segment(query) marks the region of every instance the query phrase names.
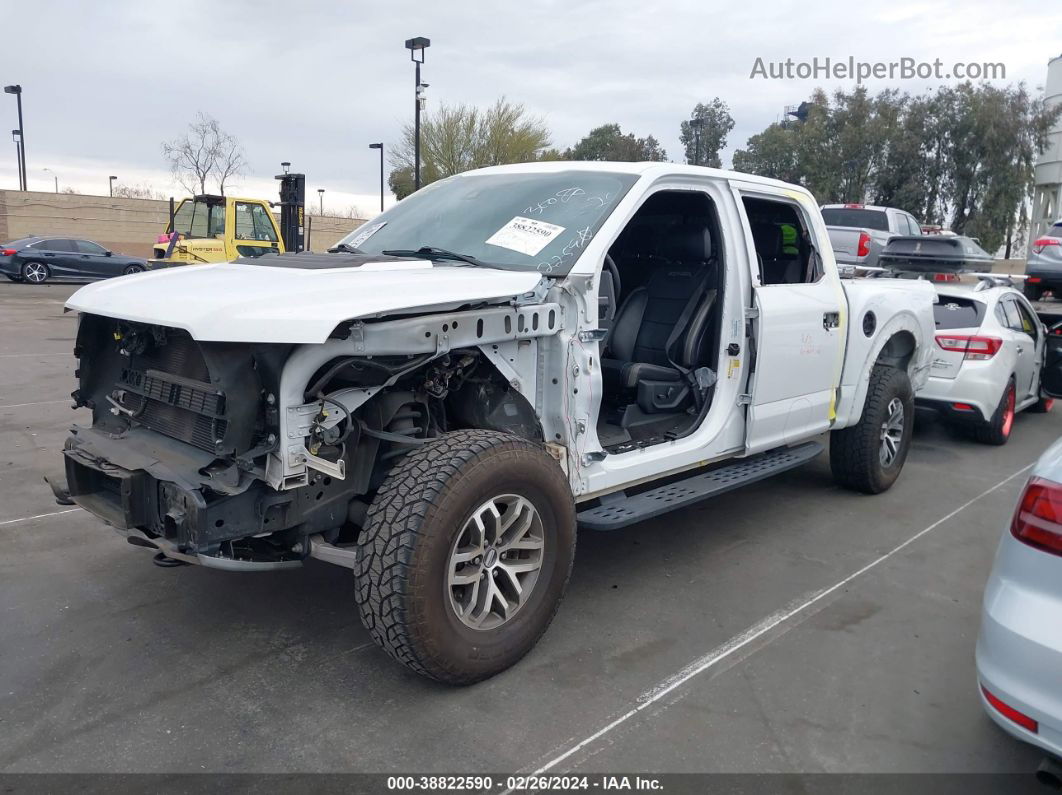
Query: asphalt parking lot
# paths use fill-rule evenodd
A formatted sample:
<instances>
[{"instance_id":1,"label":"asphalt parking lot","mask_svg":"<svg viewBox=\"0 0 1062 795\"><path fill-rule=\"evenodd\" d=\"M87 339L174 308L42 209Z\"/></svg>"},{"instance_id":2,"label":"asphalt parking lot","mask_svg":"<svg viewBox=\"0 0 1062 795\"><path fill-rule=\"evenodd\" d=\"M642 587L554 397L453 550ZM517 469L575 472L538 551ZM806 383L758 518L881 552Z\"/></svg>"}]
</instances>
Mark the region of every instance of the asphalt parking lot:
<instances>
[{"instance_id":1,"label":"asphalt parking lot","mask_svg":"<svg viewBox=\"0 0 1062 795\"><path fill-rule=\"evenodd\" d=\"M497 678L463 690L437 686L396 665L372 644L356 617L350 571L314 562L295 572L235 574L192 567L165 569L81 510L56 505L41 476L60 470L60 450L69 424L86 418L70 409L75 318L61 311L72 286L1 284L0 297L0 772L271 772L275 771L482 772L585 771L710 772L1031 772L1042 754L1007 737L984 717L977 698L973 659L981 592L1001 530L1008 521L1028 468L1062 430L1062 413L1019 416L1009 445L985 448L931 422L919 424L905 472L892 491L874 498L834 488L824 455L807 467L668 516L609 534L581 533L570 591L552 627L529 657Z\"/></svg>"}]
</instances>

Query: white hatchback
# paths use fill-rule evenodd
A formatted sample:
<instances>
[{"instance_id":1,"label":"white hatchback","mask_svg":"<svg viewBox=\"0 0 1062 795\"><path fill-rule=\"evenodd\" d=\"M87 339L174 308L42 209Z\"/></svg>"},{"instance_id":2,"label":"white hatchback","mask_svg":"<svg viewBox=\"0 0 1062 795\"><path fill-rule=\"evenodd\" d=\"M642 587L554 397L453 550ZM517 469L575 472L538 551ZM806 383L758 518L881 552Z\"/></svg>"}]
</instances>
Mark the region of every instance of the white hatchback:
<instances>
[{"instance_id":1,"label":"white hatchback","mask_svg":"<svg viewBox=\"0 0 1062 795\"><path fill-rule=\"evenodd\" d=\"M1043 413L1051 409L1053 401L1046 392L1058 392L1050 382L1058 368L1058 350L1062 341L1058 330L1046 328L1021 292L1002 280L981 279L976 285L937 285L939 301L935 308L936 346L928 381L915 397L918 406L936 411L948 421L969 429L978 441L1001 446L1009 438L1016 413L1025 410ZM1051 374L1044 378L1045 368L1050 368Z\"/></svg>"}]
</instances>

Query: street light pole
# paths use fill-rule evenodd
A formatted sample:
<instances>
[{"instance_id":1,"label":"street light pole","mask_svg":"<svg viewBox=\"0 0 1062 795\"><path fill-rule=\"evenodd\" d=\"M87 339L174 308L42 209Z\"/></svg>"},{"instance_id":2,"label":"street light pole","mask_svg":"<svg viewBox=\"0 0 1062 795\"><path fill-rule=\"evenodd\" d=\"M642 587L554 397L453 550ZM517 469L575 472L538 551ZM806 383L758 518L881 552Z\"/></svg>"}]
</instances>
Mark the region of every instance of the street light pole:
<instances>
[{"instance_id":1,"label":"street light pole","mask_svg":"<svg viewBox=\"0 0 1062 795\"><path fill-rule=\"evenodd\" d=\"M108 177L109 181L109 195L113 198L113 185L114 181L119 177L112 175Z\"/></svg>"},{"instance_id":2,"label":"street light pole","mask_svg":"<svg viewBox=\"0 0 1062 795\"><path fill-rule=\"evenodd\" d=\"M55 190L56 195L59 193L58 184L58 178L56 173L51 169L47 167L42 169L42 171L54 174L53 175Z\"/></svg>"},{"instance_id":3,"label":"street light pole","mask_svg":"<svg viewBox=\"0 0 1062 795\"><path fill-rule=\"evenodd\" d=\"M15 144L16 148L17 168L17 173L20 191L25 191L26 187L23 180L22 173L21 137L21 131L16 129L12 131L12 140Z\"/></svg>"},{"instance_id":4,"label":"street light pole","mask_svg":"<svg viewBox=\"0 0 1062 795\"><path fill-rule=\"evenodd\" d=\"M20 171L21 189L24 191L28 189L28 185L26 171L26 156L24 138L24 126L22 104L21 98L22 94L22 88L19 84L4 86L4 92L16 95L19 132Z\"/></svg>"},{"instance_id":5,"label":"street light pole","mask_svg":"<svg viewBox=\"0 0 1062 795\"><path fill-rule=\"evenodd\" d=\"M323 196L326 190L322 188L317 191L319 195L319 214L323 216Z\"/></svg>"},{"instance_id":6,"label":"street light pole","mask_svg":"<svg viewBox=\"0 0 1062 795\"><path fill-rule=\"evenodd\" d=\"M405 47L411 51L411 59L415 64L415 106L414 129L414 189L419 190L421 186L420 129L420 117L423 101L422 90L428 86L421 83L421 66L424 62L426 49L430 44L430 40L424 37L415 37L405 41Z\"/></svg>"},{"instance_id":7,"label":"street light pole","mask_svg":"<svg viewBox=\"0 0 1062 795\"><path fill-rule=\"evenodd\" d=\"M689 123L694 133L695 148L693 162L694 165L700 165L700 132L705 120L699 117L691 120Z\"/></svg>"},{"instance_id":8,"label":"street light pole","mask_svg":"<svg viewBox=\"0 0 1062 795\"><path fill-rule=\"evenodd\" d=\"M380 153L379 163L380 167L380 211L383 212L384 208L384 145L381 141L380 143L374 143L369 145L369 149L378 149Z\"/></svg>"}]
</instances>

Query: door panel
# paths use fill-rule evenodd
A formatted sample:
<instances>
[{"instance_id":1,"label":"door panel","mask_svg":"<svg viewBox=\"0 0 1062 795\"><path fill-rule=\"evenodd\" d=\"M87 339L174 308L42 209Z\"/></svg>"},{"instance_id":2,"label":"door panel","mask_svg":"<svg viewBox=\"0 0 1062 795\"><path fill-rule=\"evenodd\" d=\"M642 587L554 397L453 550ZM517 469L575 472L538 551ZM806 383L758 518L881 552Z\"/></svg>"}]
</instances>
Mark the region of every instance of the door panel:
<instances>
[{"instance_id":1,"label":"door panel","mask_svg":"<svg viewBox=\"0 0 1062 795\"><path fill-rule=\"evenodd\" d=\"M1039 371L1042 366L1041 349L1038 338L1039 334L1039 324L1034 313L1023 304L1023 300L1015 296L1008 297L1018 318L1016 327L1012 330L1017 353L1015 376L1018 400L1026 399L1038 393L1038 381Z\"/></svg>"},{"instance_id":2,"label":"door panel","mask_svg":"<svg viewBox=\"0 0 1062 795\"><path fill-rule=\"evenodd\" d=\"M234 240L237 256L258 256L265 253L273 253L278 251L278 238L273 220L269 212L263 205L254 203L234 202Z\"/></svg>"},{"instance_id":3,"label":"door panel","mask_svg":"<svg viewBox=\"0 0 1062 795\"><path fill-rule=\"evenodd\" d=\"M748 227L749 244L755 252L759 273L754 274L754 298L758 316L754 321L756 357L749 388L751 396L747 450L755 452L798 441L829 429L833 418L833 403L842 365L846 303L844 293L835 271L825 272L818 251L827 244L824 231L812 226L813 208L804 206L802 194L793 194L793 199L742 193L740 202Z\"/></svg>"},{"instance_id":4,"label":"door panel","mask_svg":"<svg viewBox=\"0 0 1062 795\"><path fill-rule=\"evenodd\" d=\"M1062 398L1062 322L1050 328L1045 338L1044 351L1044 359L1041 372L1041 391L1051 397Z\"/></svg>"}]
</instances>

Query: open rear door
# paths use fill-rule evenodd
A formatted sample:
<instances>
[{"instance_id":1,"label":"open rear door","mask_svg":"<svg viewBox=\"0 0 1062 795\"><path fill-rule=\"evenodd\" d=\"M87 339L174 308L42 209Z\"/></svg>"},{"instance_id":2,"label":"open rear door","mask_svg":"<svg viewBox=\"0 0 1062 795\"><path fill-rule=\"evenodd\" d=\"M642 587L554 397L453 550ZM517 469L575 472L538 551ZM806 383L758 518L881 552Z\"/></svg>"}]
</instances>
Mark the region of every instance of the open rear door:
<instances>
[{"instance_id":1,"label":"open rear door","mask_svg":"<svg viewBox=\"0 0 1062 795\"><path fill-rule=\"evenodd\" d=\"M1042 393L1055 398L1062 398L1062 323L1057 323L1049 328L1046 336L1044 358L1041 373L1041 389Z\"/></svg>"}]
</instances>

